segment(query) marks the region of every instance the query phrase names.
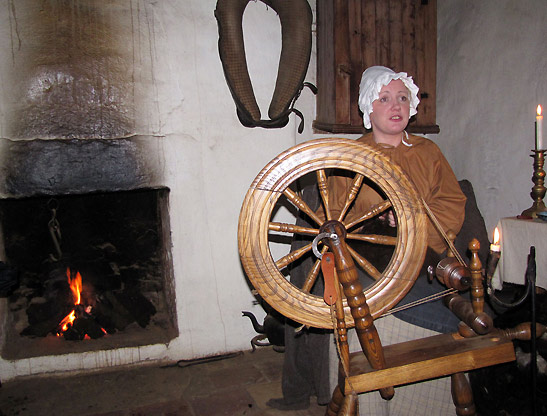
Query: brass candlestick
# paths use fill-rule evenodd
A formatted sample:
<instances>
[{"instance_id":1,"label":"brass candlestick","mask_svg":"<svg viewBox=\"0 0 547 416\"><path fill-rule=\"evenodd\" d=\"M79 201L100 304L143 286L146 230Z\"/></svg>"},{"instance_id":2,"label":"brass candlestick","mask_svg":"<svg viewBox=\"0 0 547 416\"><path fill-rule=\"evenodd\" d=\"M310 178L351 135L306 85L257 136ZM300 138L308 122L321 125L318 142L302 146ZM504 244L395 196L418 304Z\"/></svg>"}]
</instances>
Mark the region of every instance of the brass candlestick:
<instances>
[{"instance_id":1,"label":"brass candlestick","mask_svg":"<svg viewBox=\"0 0 547 416\"><path fill-rule=\"evenodd\" d=\"M534 154L530 156L534 158L534 171L532 180L535 185L532 187L531 196L534 202L532 206L526 210L522 212L522 216L537 218L537 213L540 212L546 211L546 207L543 199L546 193L546 189L544 185L545 171L543 170L544 162L544 156L545 148L540 150L533 150Z\"/></svg>"}]
</instances>

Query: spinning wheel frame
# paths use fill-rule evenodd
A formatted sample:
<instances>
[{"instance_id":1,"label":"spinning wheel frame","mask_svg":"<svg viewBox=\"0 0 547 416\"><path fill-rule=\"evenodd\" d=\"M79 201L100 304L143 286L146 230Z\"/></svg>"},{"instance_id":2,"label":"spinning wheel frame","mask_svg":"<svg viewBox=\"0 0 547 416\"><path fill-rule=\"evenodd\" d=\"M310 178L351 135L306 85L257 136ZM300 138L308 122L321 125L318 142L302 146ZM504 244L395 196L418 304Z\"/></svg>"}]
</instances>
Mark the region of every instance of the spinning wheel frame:
<instances>
[{"instance_id":1,"label":"spinning wheel frame","mask_svg":"<svg viewBox=\"0 0 547 416\"><path fill-rule=\"evenodd\" d=\"M427 245L426 238L426 217L419 198L413 186L399 167L393 164L383 155L370 147L350 139L329 138L309 141L285 151L269 163L257 176L251 185L244 200L239 220L238 236L240 257L244 268L251 282L263 299L280 313L298 322L318 328L333 328L330 307L319 297L306 293L288 281L278 268L270 253L268 236L272 213L281 195L294 182L308 173L333 168L351 171L367 177L383 190L398 218L397 241L391 261L375 284L364 291L372 317L376 318L396 305L412 287L423 262ZM347 303L344 298L345 319L348 327L354 325Z\"/></svg>"}]
</instances>

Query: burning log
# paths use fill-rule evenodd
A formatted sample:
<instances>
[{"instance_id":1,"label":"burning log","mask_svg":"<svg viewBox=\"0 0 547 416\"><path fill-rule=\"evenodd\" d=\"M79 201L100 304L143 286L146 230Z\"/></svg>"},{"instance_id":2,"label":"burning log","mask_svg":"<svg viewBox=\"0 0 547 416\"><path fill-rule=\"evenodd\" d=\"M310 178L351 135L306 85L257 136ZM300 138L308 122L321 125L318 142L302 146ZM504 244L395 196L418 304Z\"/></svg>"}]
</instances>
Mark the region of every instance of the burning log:
<instances>
[{"instance_id":1,"label":"burning log","mask_svg":"<svg viewBox=\"0 0 547 416\"><path fill-rule=\"evenodd\" d=\"M151 317L156 313L156 309L152 303L148 299L135 289L131 290L128 289L115 294L117 300L141 327L144 328L149 324Z\"/></svg>"},{"instance_id":2,"label":"burning log","mask_svg":"<svg viewBox=\"0 0 547 416\"><path fill-rule=\"evenodd\" d=\"M22 331L21 335L44 337L51 333L61 336L68 340L82 340L87 338L96 339L102 337L107 333L112 334L116 332L125 330L127 326L135 322L144 329L149 324L152 316L156 313L156 309L152 303L134 287L121 290L106 290L99 297L93 292L89 295L89 284L87 282L88 292L83 293L83 280L80 272L72 272L69 267L61 273L61 268L57 267L49 271L44 291L44 297L35 297L27 309L27 315L29 326Z\"/></svg>"},{"instance_id":3,"label":"burning log","mask_svg":"<svg viewBox=\"0 0 547 416\"><path fill-rule=\"evenodd\" d=\"M100 326L105 329L108 334L113 334L119 330L123 330L131 322L125 321L116 321L117 315L114 314L112 306L108 302L102 301L98 301L93 309L93 315L95 319Z\"/></svg>"},{"instance_id":4,"label":"burning log","mask_svg":"<svg viewBox=\"0 0 547 416\"><path fill-rule=\"evenodd\" d=\"M104 336L106 331L97 323L93 317L88 315L76 318L70 327L63 333L63 337L67 340L82 340L86 339L86 336L92 339L96 339L100 338Z\"/></svg>"},{"instance_id":5,"label":"burning log","mask_svg":"<svg viewBox=\"0 0 547 416\"><path fill-rule=\"evenodd\" d=\"M53 332L57 327L64 314L59 314L31 325L30 325L23 330L19 335L34 337L44 337Z\"/></svg>"},{"instance_id":6,"label":"burning log","mask_svg":"<svg viewBox=\"0 0 547 416\"><path fill-rule=\"evenodd\" d=\"M28 323L32 325L38 324L46 320L56 319L55 325L58 325L61 320L72 310L74 304L69 304L65 298L62 302L55 299L49 300L42 298L35 298L31 304L26 308Z\"/></svg>"}]
</instances>

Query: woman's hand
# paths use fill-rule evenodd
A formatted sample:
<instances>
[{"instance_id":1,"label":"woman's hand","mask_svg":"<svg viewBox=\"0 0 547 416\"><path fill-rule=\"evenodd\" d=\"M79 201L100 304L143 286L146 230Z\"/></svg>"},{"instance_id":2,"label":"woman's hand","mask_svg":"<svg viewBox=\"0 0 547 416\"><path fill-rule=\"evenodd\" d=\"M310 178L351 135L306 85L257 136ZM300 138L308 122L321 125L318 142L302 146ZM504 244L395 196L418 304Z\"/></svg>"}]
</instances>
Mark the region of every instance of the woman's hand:
<instances>
[{"instance_id":1,"label":"woman's hand","mask_svg":"<svg viewBox=\"0 0 547 416\"><path fill-rule=\"evenodd\" d=\"M381 215L379 218L390 226L392 227L396 227L396 223L394 215L393 210L390 209L390 210Z\"/></svg>"}]
</instances>

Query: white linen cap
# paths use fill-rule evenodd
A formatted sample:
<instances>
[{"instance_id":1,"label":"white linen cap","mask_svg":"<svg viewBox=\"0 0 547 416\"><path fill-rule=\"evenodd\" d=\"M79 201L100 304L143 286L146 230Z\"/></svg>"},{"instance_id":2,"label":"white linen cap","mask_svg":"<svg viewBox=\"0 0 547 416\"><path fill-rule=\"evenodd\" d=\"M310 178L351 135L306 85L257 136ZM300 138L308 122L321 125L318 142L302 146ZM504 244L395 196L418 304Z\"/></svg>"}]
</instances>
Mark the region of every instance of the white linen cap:
<instances>
[{"instance_id":1,"label":"white linen cap","mask_svg":"<svg viewBox=\"0 0 547 416\"><path fill-rule=\"evenodd\" d=\"M418 95L419 88L415 85L411 76L408 76L406 72L396 72L384 66L373 66L368 68L363 72L359 89L359 98L358 102L360 110L363 112L363 123L366 129L371 129L370 114L373 110L372 103L379 97L379 93L382 87L389 84L393 80L401 79L404 84L409 91L410 107L410 118L417 113L417 107L420 101Z\"/></svg>"}]
</instances>

